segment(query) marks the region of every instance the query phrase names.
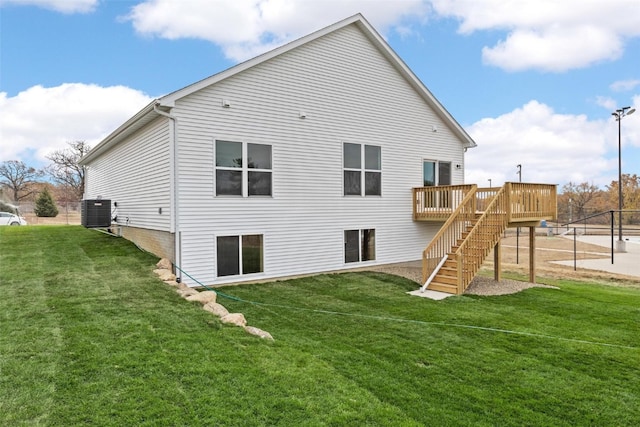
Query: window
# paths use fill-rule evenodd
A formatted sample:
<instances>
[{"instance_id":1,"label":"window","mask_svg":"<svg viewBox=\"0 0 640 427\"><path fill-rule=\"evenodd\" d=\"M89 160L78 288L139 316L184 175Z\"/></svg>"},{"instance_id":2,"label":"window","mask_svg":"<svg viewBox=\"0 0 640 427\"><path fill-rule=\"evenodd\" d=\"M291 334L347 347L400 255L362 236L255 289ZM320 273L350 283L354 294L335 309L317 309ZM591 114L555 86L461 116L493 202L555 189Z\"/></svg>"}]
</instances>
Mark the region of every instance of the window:
<instances>
[{"instance_id":1,"label":"window","mask_svg":"<svg viewBox=\"0 0 640 427\"><path fill-rule=\"evenodd\" d=\"M247 196L272 196L272 147L269 145L237 142L217 140L215 145L216 165L216 195Z\"/></svg>"},{"instance_id":2,"label":"window","mask_svg":"<svg viewBox=\"0 0 640 427\"><path fill-rule=\"evenodd\" d=\"M217 246L217 277L245 274L264 272L263 260L264 256L263 249L263 235L245 235L241 236L220 236L216 238Z\"/></svg>"},{"instance_id":3,"label":"window","mask_svg":"<svg viewBox=\"0 0 640 427\"><path fill-rule=\"evenodd\" d=\"M381 148L377 146L348 143L343 143L343 150L344 188L344 195L353 195L362 196L381 195Z\"/></svg>"},{"instance_id":4,"label":"window","mask_svg":"<svg viewBox=\"0 0 640 427\"><path fill-rule=\"evenodd\" d=\"M436 186L451 185L451 162L425 160L423 163L423 186Z\"/></svg>"},{"instance_id":5,"label":"window","mask_svg":"<svg viewBox=\"0 0 640 427\"><path fill-rule=\"evenodd\" d=\"M451 185L451 162L434 161L430 160L423 160L423 184L425 187L430 186L444 186ZM433 199L425 200L425 207L435 207L446 208L450 207L450 193L445 190L438 192Z\"/></svg>"},{"instance_id":6,"label":"window","mask_svg":"<svg viewBox=\"0 0 640 427\"><path fill-rule=\"evenodd\" d=\"M375 260L375 229L364 229L360 230L346 230L344 233L345 259L345 263L368 261Z\"/></svg>"}]
</instances>

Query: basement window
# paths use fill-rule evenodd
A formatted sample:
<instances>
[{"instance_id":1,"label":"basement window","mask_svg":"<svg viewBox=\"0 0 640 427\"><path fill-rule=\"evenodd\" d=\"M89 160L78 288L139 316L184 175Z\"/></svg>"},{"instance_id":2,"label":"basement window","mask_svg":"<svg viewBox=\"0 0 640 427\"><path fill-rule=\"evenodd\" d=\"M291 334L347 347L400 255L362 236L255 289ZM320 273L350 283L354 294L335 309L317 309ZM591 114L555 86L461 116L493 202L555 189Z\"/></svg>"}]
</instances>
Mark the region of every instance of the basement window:
<instances>
[{"instance_id":1,"label":"basement window","mask_svg":"<svg viewBox=\"0 0 640 427\"><path fill-rule=\"evenodd\" d=\"M346 230L344 233L344 245L345 263L371 261L376 259L375 242L375 229L362 229L360 230Z\"/></svg>"},{"instance_id":2,"label":"basement window","mask_svg":"<svg viewBox=\"0 0 640 427\"><path fill-rule=\"evenodd\" d=\"M217 250L217 275L218 277L259 273L264 271L264 264L263 235L257 235L227 236L219 236L216 238Z\"/></svg>"}]
</instances>

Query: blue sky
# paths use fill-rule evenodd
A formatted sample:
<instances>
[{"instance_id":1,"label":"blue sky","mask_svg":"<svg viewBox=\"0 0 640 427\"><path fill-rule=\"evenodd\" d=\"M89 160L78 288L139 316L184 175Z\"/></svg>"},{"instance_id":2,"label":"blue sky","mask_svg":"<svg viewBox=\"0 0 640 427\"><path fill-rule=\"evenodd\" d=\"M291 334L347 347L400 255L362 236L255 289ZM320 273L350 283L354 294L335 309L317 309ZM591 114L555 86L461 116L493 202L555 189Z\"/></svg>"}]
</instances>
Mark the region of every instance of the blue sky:
<instances>
[{"instance_id":1,"label":"blue sky","mask_svg":"<svg viewBox=\"0 0 640 427\"><path fill-rule=\"evenodd\" d=\"M640 107L640 0L428 0L79 0L0 0L0 161L19 160L36 167L47 165L46 154L73 140L85 140L94 145L152 99L181 88L267 50L361 11L406 63L479 144L467 153L465 169L466 181L486 186L517 180L516 165L522 163L523 181L557 183L588 182L603 186L617 179L618 127L610 113L622 106ZM640 112L622 119L623 173L640 174Z\"/></svg>"}]
</instances>

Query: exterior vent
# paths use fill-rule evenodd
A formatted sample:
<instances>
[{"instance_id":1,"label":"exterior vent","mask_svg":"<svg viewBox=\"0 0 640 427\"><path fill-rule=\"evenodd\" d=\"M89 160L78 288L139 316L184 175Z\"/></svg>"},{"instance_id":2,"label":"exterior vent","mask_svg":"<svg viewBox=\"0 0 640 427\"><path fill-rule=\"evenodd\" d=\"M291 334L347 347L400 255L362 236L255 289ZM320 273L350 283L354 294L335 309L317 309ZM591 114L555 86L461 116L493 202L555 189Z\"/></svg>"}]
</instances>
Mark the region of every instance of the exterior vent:
<instances>
[{"instance_id":1,"label":"exterior vent","mask_svg":"<svg viewBox=\"0 0 640 427\"><path fill-rule=\"evenodd\" d=\"M111 224L111 200L106 200L101 199L97 200L82 200L81 225L87 228L104 227L109 227Z\"/></svg>"}]
</instances>

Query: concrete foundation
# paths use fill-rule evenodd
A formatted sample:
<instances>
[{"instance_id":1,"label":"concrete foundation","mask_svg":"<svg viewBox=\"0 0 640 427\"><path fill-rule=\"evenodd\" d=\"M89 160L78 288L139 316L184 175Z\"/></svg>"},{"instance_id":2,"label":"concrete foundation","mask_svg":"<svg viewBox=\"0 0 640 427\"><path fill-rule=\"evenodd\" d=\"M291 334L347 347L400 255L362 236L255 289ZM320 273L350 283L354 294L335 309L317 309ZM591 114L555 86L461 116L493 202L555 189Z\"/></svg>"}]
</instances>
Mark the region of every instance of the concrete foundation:
<instances>
[{"instance_id":1,"label":"concrete foundation","mask_svg":"<svg viewBox=\"0 0 640 427\"><path fill-rule=\"evenodd\" d=\"M133 242L141 248L161 258L167 258L174 262L175 258L174 234L168 232L132 227L125 226L121 228L120 233L122 237Z\"/></svg>"}]
</instances>

